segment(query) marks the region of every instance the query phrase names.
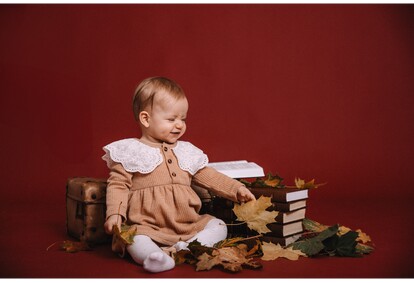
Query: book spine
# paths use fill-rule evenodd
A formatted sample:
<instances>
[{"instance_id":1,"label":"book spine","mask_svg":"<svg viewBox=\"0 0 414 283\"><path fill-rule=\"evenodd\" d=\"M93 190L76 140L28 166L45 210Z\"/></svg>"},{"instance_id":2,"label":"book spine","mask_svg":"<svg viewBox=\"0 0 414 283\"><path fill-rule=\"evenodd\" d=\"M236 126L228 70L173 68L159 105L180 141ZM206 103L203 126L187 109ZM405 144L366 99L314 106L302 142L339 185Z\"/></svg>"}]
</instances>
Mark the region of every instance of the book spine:
<instances>
[{"instance_id":1,"label":"book spine","mask_svg":"<svg viewBox=\"0 0 414 283\"><path fill-rule=\"evenodd\" d=\"M259 196L271 197L272 201L273 202L288 203L288 194L300 191L308 191L305 189L290 189L270 188L259 188L255 187L257 188L249 188L253 195L257 198L261 197ZM298 200L300 199L294 199L296 200L294 201Z\"/></svg>"},{"instance_id":2,"label":"book spine","mask_svg":"<svg viewBox=\"0 0 414 283\"><path fill-rule=\"evenodd\" d=\"M290 236L284 237L265 236L262 236L261 239L264 242L268 242L278 245L276 244L280 244L282 246L287 246L296 241L301 237L301 233L297 234L295 234Z\"/></svg>"},{"instance_id":3,"label":"book spine","mask_svg":"<svg viewBox=\"0 0 414 283\"><path fill-rule=\"evenodd\" d=\"M267 225L267 227L272 231L265 234L267 236L284 237L302 232L303 228L302 221L301 220L296 222L300 222L300 225L295 225L298 223L294 222L288 224L272 223ZM290 228L293 223L294 225L293 229Z\"/></svg>"},{"instance_id":4,"label":"book spine","mask_svg":"<svg viewBox=\"0 0 414 283\"><path fill-rule=\"evenodd\" d=\"M280 193L276 193L276 190L280 190L281 189L269 188L249 188L254 196L256 197L256 199L260 198L260 196L270 197L272 198L272 202L278 202L285 203L286 201L286 193L282 194Z\"/></svg>"}]
</instances>

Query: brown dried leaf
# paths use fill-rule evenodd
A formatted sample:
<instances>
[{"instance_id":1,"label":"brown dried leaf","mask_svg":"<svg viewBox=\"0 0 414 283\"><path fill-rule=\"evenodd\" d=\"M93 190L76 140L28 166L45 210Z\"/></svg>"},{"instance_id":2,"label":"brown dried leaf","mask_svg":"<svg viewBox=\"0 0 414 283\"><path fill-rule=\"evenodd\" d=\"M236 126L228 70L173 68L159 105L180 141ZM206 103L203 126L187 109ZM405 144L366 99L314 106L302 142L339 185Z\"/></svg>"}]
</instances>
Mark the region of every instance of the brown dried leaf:
<instances>
[{"instance_id":1,"label":"brown dried leaf","mask_svg":"<svg viewBox=\"0 0 414 283\"><path fill-rule=\"evenodd\" d=\"M210 255L206 253L203 253L202 255L198 257L198 261L199 260L196 265L196 271L210 270L211 268L220 263L220 259L218 257Z\"/></svg>"},{"instance_id":2,"label":"brown dried leaf","mask_svg":"<svg viewBox=\"0 0 414 283\"><path fill-rule=\"evenodd\" d=\"M247 258L248 253L247 250L247 245L243 244L239 244L238 246L225 247L218 249L213 250L211 255L204 253L198 257L198 261L196 265L196 271L209 270L216 265L220 265L227 270L233 272L237 272L242 270L244 265L250 268L260 268L261 265L253 261L249 258Z\"/></svg>"},{"instance_id":3,"label":"brown dried leaf","mask_svg":"<svg viewBox=\"0 0 414 283\"><path fill-rule=\"evenodd\" d=\"M264 184L267 186L276 188L274 187L276 187L280 184L282 180L281 178L277 176L275 177L270 174L268 175L266 180L264 180Z\"/></svg>"},{"instance_id":4,"label":"brown dried leaf","mask_svg":"<svg viewBox=\"0 0 414 283\"><path fill-rule=\"evenodd\" d=\"M61 244L60 248L66 252L73 253L81 251L89 251L93 249L87 244L88 243L82 241L80 242L76 242L68 240L66 240Z\"/></svg>"},{"instance_id":5,"label":"brown dried leaf","mask_svg":"<svg viewBox=\"0 0 414 283\"><path fill-rule=\"evenodd\" d=\"M113 237L120 241L125 245L134 243L133 242L133 239L135 235L136 231L136 227L135 225L132 229L130 226L124 225L121 226L121 231L117 225L114 225L113 228Z\"/></svg>"}]
</instances>

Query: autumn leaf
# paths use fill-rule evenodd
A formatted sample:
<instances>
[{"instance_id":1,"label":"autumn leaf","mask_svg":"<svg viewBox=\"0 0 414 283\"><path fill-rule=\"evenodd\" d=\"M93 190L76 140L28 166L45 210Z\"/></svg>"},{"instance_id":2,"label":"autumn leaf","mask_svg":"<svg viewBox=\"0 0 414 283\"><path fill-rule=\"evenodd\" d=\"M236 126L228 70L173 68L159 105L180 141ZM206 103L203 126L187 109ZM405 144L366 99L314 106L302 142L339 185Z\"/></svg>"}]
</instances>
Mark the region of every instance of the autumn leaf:
<instances>
[{"instance_id":1,"label":"autumn leaf","mask_svg":"<svg viewBox=\"0 0 414 283\"><path fill-rule=\"evenodd\" d=\"M174 260L176 265L183 264L183 263L194 264L197 262L194 258L190 250L183 249L173 254L172 256Z\"/></svg>"},{"instance_id":2,"label":"autumn leaf","mask_svg":"<svg viewBox=\"0 0 414 283\"><path fill-rule=\"evenodd\" d=\"M305 184L305 181L299 178L295 178L295 181L294 179L296 187L300 189L303 188L304 188Z\"/></svg>"},{"instance_id":3,"label":"autumn leaf","mask_svg":"<svg viewBox=\"0 0 414 283\"><path fill-rule=\"evenodd\" d=\"M84 241L78 242L77 242L66 240L67 241L63 241L63 242L60 246L60 248L66 252L73 253L81 251L88 251L92 250L90 246L85 242Z\"/></svg>"},{"instance_id":4,"label":"autumn leaf","mask_svg":"<svg viewBox=\"0 0 414 283\"><path fill-rule=\"evenodd\" d=\"M266 211L266 209L272 205L271 198L262 196L258 199L240 205L235 203L233 210L238 219L235 220L245 222L250 229L257 231L259 234L270 232L272 231L265 225L275 222L275 218L279 213L276 211Z\"/></svg>"},{"instance_id":5,"label":"autumn leaf","mask_svg":"<svg viewBox=\"0 0 414 283\"><path fill-rule=\"evenodd\" d=\"M213 250L212 254L204 253L198 257L198 261L196 265L196 271L210 270L212 268L217 265L221 265L223 268L232 272L237 272L242 270L243 266L251 268L259 268L262 266L260 264L247 257L248 254L247 249L247 245L242 244L237 246L225 247L218 249Z\"/></svg>"},{"instance_id":6,"label":"autumn leaf","mask_svg":"<svg viewBox=\"0 0 414 283\"><path fill-rule=\"evenodd\" d=\"M243 241L247 238L240 237L236 237L234 238L227 238L221 241L217 242L214 246L215 248L219 248L233 246L237 245L240 241Z\"/></svg>"},{"instance_id":7,"label":"autumn leaf","mask_svg":"<svg viewBox=\"0 0 414 283\"><path fill-rule=\"evenodd\" d=\"M204 253L198 257L198 261L196 265L196 271L210 270L212 268L220 263L220 259L215 256L210 255L206 253Z\"/></svg>"},{"instance_id":8,"label":"autumn leaf","mask_svg":"<svg viewBox=\"0 0 414 283\"><path fill-rule=\"evenodd\" d=\"M308 231L312 232L316 232L318 233L323 231L329 227L329 226L324 225L316 221L306 218L302 221L305 230Z\"/></svg>"},{"instance_id":9,"label":"autumn leaf","mask_svg":"<svg viewBox=\"0 0 414 283\"><path fill-rule=\"evenodd\" d=\"M370 254L374 249L374 248L368 245L363 244L361 243L357 243L356 248L355 246L356 253L361 254L361 255L364 254Z\"/></svg>"},{"instance_id":10,"label":"autumn leaf","mask_svg":"<svg viewBox=\"0 0 414 283\"><path fill-rule=\"evenodd\" d=\"M130 227L132 226L124 225L125 224L121 225L121 231L118 226L119 225L114 225L113 228L113 235L116 239L120 241L124 244L126 245L131 244L133 243L133 239L135 235L136 231L136 227L132 228Z\"/></svg>"},{"instance_id":11,"label":"autumn leaf","mask_svg":"<svg viewBox=\"0 0 414 283\"><path fill-rule=\"evenodd\" d=\"M345 226L341 225L338 230L338 233L337 234L341 236L344 235L350 231L353 231L350 228Z\"/></svg>"},{"instance_id":12,"label":"autumn leaf","mask_svg":"<svg viewBox=\"0 0 414 283\"><path fill-rule=\"evenodd\" d=\"M362 229L358 229L355 231L359 234L358 235L357 241L362 242L364 244L370 242L371 242L371 240L370 236L365 233L360 230Z\"/></svg>"},{"instance_id":13,"label":"autumn leaf","mask_svg":"<svg viewBox=\"0 0 414 283\"><path fill-rule=\"evenodd\" d=\"M356 250L356 244L357 246L356 238L358 237L358 233L354 231L350 230L350 231L342 235L335 234L331 237L324 240L323 243L325 247L325 251L329 253L327 254L333 255L351 257L359 256Z\"/></svg>"},{"instance_id":14,"label":"autumn leaf","mask_svg":"<svg viewBox=\"0 0 414 283\"><path fill-rule=\"evenodd\" d=\"M274 188L279 186L283 180L280 176L277 175L273 176L272 174L268 174L267 177L268 178L264 180L264 184L269 187L273 187Z\"/></svg>"},{"instance_id":15,"label":"autumn leaf","mask_svg":"<svg viewBox=\"0 0 414 283\"><path fill-rule=\"evenodd\" d=\"M317 188L326 184L326 183L319 184L315 184L315 180L313 178L311 181L307 182L304 182L306 181L299 178L295 178L295 184L296 188L301 189L310 189Z\"/></svg>"},{"instance_id":16,"label":"autumn leaf","mask_svg":"<svg viewBox=\"0 0 414 283\"><path fill-rule=\"evenodd\" d=\"M290 245L295 249L299 249L300 250L308 256L312 256L316 255L322 251L326 247L323 243L323 241L335 235L338 231L338 225L333 226L326 229L321 232L316 236L308 239L300 240Z\"/></svg>"},{"instance_id":17,"label":"autumn leaf","mask_svg":"<svg viewBox=\"0 0 414 283\"><path fill-rule=\"evenodd\" d=\"M300 255L306 257L306 254L305 254L299 250L295 250L291 247L285 248L281 247L280 244L274 245L276 244L264 242L262 244L263 255L261 259L267 261L274 260L281 257L284 258L291 260L298 260Z\"/></svg>"},{"instance_id":18,"label":"autumn leaf","mask_svg":"<svg viewBox=\"0 0 414 283\"><path fill-rule=\"evenodd\" d=\"M266 175L266 179L262 178L257 178L252 182L250 182L244 179L239 180L248 187L266 187L279 188L283 188L285 184L282 184L283 178L277 175L273 175L271 172Z\"/></svg>"}]
</instances>

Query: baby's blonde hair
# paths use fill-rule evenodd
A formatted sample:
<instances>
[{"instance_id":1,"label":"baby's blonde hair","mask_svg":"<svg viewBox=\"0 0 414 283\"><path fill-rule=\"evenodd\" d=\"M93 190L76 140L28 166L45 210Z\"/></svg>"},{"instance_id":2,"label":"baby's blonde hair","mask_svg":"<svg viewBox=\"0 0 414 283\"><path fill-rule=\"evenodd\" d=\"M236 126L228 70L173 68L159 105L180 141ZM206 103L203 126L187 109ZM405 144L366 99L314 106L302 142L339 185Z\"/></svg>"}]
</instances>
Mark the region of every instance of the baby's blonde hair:
<instances>
[{"instance_id":1,"label":"baby's blonde hair","mask_svg":"<svg viewBox=\"0 0 414 283\"><path fill-rule=\"evenodd\" d=\"M133 109L135 120L139 122L139 113L144 110L150 105L152 107L155 95L160 91L164 91L171 95L173 98L178 99L185 98L185 94L181 86L174 81L168 78L164 77L151 77L142 81L137 87L134 94L133 101Z\"/></svg>"}]
</instances>

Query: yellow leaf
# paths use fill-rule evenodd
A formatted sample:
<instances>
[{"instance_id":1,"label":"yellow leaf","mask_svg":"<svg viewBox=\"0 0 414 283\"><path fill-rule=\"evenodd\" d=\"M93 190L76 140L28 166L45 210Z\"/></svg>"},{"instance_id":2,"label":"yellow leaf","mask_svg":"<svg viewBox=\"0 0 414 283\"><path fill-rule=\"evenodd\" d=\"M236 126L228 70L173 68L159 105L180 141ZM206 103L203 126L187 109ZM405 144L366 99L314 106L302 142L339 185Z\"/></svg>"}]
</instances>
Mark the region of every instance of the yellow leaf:
<instances>
[{"instance_id":1,"label":"yellow leaf","mask_svg":"<svg viewBox=\"0 0 414 283\"><path fill-rule=\"evenodd\" d=\"M293 250L293 248L292 247L286 248L281 247L280 244L274 245L276 244L263 242L262 244L262 248L263 252L262 260L268 261L278 259L276 258L282 257L291 260L298 260L299 256L303 256L306 257L306 254L303 253L299 250Z\"/></svg>"},{"instance_id":2,"label":"yellow leaf","mask_svg":"<svg viewBox=\"0 0 414 283\"><path fill-rule=\"evenodd\" d=\"M266 225L275 222L275 217L278 215L278 211L266 211L266 209L272 205L270 197L261 196L259 199L248 202L240 205L236 203L233 209L234 212L237 217L237 221L242 221L246 222L249 228L256 231L261 234L262 233L272 232Z\"/></svg>"},{"instance_id":3,"label":"yellow leaf","mask_svg":"<svg viewBox=\"0 0 414 283\"><path fill-rule=\"evenodd\" d=\"M295 178L295 181L294 179L296 187L300 189L304 187L305 183L305 181L299 178Z\"/></svg>"},{"instance_id":4,"label":"yellow leaf","mask_svg":"<svg viewBox=\"0 0 414 283\"><path fill-rule=\"evenodd\" d=\"M326 184L327 183L318 184L314 184L315 180L313 178L311 181L307 182L304 182L306 181L299 178L295 178L295 184L296 188L301 189L310 189L317 188Z\"/></svg>"},{"instance_id":5,"label":"yellow leaf","mask_svg":"<svg viewBox=\"0 0 414 283\"><path fill-rule=\"evenodd\" d=\"M337 233L340 237L341 236L349 232L350 230L351 232L351 229L345 226L340 226Z\"/></svg>"},{"instance_id":6,"label":"yellow leaf","mask_svg":"<svg viewBox=\"0 0 414 283\"><path fill-rule=\"evenodd\" d=\"M358 236L357 241L359 241L363 243L367 243L372 241L371 240L370 236L363 232L359 229L357 229L356 232L358 232L359 235Z\"/></svg>"}]
</instances>

